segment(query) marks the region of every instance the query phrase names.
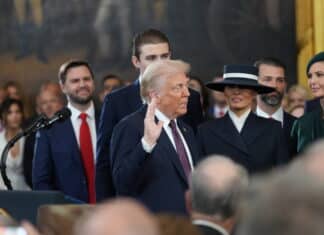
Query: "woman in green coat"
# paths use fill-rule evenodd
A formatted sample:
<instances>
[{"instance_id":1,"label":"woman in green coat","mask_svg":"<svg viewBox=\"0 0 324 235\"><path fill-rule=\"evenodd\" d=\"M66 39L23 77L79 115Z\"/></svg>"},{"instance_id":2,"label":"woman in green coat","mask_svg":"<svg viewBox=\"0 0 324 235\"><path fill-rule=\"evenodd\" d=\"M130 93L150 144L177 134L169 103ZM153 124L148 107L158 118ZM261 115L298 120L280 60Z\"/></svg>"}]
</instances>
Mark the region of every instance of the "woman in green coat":
<instances>
[{"instance_id":1,"label":"woman in green coat","mask_svg":"<svg viewBox=\"0 0 324 235\"><path fill-rule=\"evenodd\" d=\"M324 52L320 52L313 57L309 62L307 66L307 70L308 84L311 90L314 97L320 99L321 108L317 110L307 113L299 119L295 121L292 129L291 136L296 145L297 154L304 150L306 146L318 139L324 138L324 75Z\"/></svg>"}]
</instances>

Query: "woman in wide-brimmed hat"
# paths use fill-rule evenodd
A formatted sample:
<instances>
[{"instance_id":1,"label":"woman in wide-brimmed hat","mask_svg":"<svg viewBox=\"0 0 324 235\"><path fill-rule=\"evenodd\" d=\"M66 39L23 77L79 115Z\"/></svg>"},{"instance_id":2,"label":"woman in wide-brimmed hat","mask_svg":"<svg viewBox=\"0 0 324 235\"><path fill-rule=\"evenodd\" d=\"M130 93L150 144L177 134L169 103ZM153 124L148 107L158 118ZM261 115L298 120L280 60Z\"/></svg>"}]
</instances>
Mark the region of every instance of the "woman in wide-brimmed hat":
<instances>
[{"instance_id":1,"label":"woman in wide-brimmed hat","mask_svg":"<svg viewBox=\"0 0 324 235\"><path fill-rule=\"evenodd\" d=\"M311 112L307 113L299 119L295 121L292 130L291 136L296 145L296 150L298 153L305 149L305 147L312 143L316 140L324 137L324 116L323 112L324 108L324 52L320 52L310 59L307 66L306 73L308 77L308 84L311 90L314 97L320 99L320 107Z\"/></svg>"},{"instance_id":2,"label":"woman in wide-brimmed hat","mask_svg":"<svg viewBox=\"0 0 324 235\"><path fill-rule=\"evenodd\" d=\"M208 88L219 91L223 91L229 106L228 113L223 117L205 123L200 126L198 130L198 137L203 155L218 154L226 155L245 167L251 173L261 172L269 169L288 161L288 152L283 140L283 133L280 122L263 118L257 116L252 112L253 102L257 94L272 92L273 88L261 85L257 82L257 78L258 71L256 67L247 65L226 65L224 68L223 81L206 84Z\"/></svg>"}]
</instances>

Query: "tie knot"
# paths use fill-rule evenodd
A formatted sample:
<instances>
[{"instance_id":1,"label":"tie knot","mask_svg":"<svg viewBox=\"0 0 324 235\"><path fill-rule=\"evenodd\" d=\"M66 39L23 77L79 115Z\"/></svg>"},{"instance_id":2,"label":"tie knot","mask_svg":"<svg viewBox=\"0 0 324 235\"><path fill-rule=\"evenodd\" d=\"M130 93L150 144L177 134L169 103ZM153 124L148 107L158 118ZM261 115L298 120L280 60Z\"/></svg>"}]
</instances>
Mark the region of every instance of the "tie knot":
<instances>
[{"instance_id":1,"label":"tie knot","mask_svg":"<svg viewBox=\"0 0 324 235\"><path fill-rule=\"evenodd\" d=\"M171 120L169 124L170 128L174 130L176 130L176 122L173 120Z\"/></svg>"},{"instance_id":2,"label":"tie knot","mask_svg":"<svg viewBox=\"0 0 324 235\"><path fill-rule=\"evenodd\" d=\"M86 121L86 119L88 115L86 113L82 113L78 116L80 117L82 121Z\"/></svg>"}]
</instances>

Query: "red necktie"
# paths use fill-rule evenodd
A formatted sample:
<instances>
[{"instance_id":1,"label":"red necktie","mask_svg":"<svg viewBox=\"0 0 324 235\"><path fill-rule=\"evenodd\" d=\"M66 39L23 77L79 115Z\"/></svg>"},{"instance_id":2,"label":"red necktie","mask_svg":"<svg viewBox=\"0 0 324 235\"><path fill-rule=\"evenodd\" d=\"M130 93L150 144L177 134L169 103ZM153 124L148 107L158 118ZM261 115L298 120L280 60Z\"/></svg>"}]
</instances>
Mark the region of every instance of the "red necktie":
<instances>
[{"instance_id":1,"label":"red necktie","mask_svg":"<svg viewBox=\"0 0 324 235\"><path fill-rule=\"evenodd\" d=\"M223 117L225 113L223 112L225 111L221 110L219 112L219 117Z\"/></svg>"},{"instance_id":2,"label":"red necktie","mask_svg":"<svg viewBox=\"0 0 324 235\"><path fill-rule=\"evenodd\" d=\"M187 178L188 179L191 169L187 154L182 139L181 141L181 137L177 130L175 121L173 120L171 120L169 125L170 125L172 132L173 137L175 142L176 148L177 153L178 155L184 171Z\"/></svg>"},{"instance_id":3,"label":"red necktie","mask_svg":"<svg viewBox=\"0 0 324 235\"><path fill-rule=\"evenodd\" d=\"M80 149L84 168L86 176L87 182L89 199L89 203L95 204L96 200L95 192L94 175L94 161L92 144L90 130L87 121L87 114L81 112L80 116L81 120L82 120L80 128Z\"/></svg>"}]
</instances>

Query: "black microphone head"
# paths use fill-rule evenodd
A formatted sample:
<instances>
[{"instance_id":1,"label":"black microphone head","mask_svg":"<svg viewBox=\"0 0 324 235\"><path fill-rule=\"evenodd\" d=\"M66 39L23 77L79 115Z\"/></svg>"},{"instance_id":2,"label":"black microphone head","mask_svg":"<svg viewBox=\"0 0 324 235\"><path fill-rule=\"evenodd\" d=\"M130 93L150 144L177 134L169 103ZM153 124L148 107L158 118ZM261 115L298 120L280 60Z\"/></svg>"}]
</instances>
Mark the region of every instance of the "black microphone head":
<instances>
[{"instance_id":1,"label":"black microphone head","mask_svg":"<svg viewBox=\"0 0 324 235\"><path fill-rule=\"evenodd\" d=\"M54 116L57 116L58 117L60 121L62 121L70 117L71 116L71 112L69 108L65 107L64 108L56 112Z\"/></svg>"}]
</instances>

